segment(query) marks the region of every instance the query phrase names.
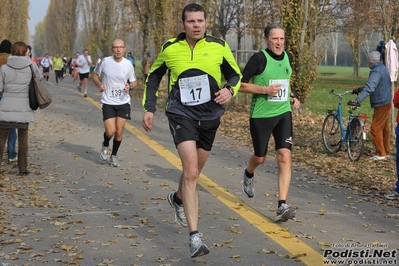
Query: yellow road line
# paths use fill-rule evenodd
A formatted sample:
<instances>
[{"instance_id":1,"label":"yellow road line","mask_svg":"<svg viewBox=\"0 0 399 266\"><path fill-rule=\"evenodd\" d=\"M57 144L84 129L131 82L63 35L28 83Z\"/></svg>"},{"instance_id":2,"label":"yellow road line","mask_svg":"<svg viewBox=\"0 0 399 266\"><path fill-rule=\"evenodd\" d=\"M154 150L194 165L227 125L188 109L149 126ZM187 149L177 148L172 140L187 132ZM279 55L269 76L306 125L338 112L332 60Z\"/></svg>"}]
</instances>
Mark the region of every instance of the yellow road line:
<instances>
[{"instance_id":1,"label":"yellow road line","mask_svg":"<svg viewBox=\"0 0 399 266\"><path fill-rule=\"evenodd\" d=\"M201 174L199 180L199 185L213 195L219 200L270 238L289 252L294 256L298 256L297 259L300 260L307 265L320 265L323 259L322 255L291 234L275 223L266 218L266 217L253 208L230 193L209 178L203 174ZM180 170L181 170L181 163L180 158L152 139L132 125L127 123L125 127L126 129L160 155L167 161ZM86 99L94 105L101 108L99 103L88 96Z\"/></svg>"}]
</instances>

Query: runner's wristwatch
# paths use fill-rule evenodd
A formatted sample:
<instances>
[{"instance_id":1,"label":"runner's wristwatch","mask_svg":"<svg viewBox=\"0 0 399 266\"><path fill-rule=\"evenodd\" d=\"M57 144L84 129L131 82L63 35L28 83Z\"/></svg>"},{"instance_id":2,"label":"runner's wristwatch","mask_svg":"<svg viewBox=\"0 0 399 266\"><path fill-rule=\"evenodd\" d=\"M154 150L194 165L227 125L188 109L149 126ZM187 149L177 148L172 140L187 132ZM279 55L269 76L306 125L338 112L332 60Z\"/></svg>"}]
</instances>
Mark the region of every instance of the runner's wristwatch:
<instances>
[{"instance_id":1,"label":"runner's wristwatch","mask_svg":"<svg viewBox=\"0 0 399 266\"><path fill-rule=\"evenodd\" d=\"M230 86L228 86L224 88L227 88L229 90L232 96L234 95L234 91Z\"/></svg>"}]
</instances>

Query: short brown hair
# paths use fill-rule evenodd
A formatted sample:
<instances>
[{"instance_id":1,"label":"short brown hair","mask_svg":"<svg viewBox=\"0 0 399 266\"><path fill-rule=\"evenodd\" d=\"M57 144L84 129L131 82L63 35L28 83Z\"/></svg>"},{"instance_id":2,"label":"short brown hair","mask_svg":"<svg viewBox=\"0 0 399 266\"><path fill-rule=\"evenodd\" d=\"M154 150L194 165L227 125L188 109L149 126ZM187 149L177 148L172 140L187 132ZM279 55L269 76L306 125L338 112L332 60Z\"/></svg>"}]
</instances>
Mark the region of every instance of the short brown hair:
<instances>
[{"instance_id":1,"label":"short brown hair","mask_svg":"<svg viewBox=\"0 0 399 266\"><path fill-rule=\"evenodd\" d=\"M28 49L26 43L20 41L12 44L11 49L11 54L17 56L26 56L27 50Z\"/></svg>"},{"instance_id":2,"label":"short brown hair","mask_svg":"<svg viewBox=\"0 0 399 266\"><path fill-rule=\"evenodd\" d=\"M195 3L192 3L185 6L182 11L182 21L185 22L186 17L186 13L189 12L202 12L204 13L204 17L205 19L207 18L207 14L204 8L200 5Z\"/></svg>"}]
</instances>

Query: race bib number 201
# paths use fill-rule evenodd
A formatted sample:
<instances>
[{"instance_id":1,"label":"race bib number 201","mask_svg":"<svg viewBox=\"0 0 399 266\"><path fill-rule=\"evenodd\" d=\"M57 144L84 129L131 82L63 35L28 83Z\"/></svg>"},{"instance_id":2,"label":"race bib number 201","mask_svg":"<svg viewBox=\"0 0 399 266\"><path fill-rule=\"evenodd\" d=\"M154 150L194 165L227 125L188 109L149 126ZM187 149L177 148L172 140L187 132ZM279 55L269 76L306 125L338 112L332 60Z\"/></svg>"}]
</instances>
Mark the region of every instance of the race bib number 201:
<instances>
[{"instance_id":1,"label":"race bib number 201","mask_svg":"<svg viewBox=\"0 0 399 266\"><path fill-rule=\"evenodd\" d=\"M289 92L289 80L285 79L281 79L279 80L270 80L269 85L276 84L280 84L281 86L281 88L277 94L277 95L268 97L268 101L287 101Z\"/></svg>"},{"instance_id":2,"label":"race bib number 201","mask_svg":"<svg viewBox=\"0 0 399 266\"><path fill-rule=\"evenodd\" d=\"M207 102L211 100L210 91L210 87L207 73L203 75L179 79L179 84L181 101L183 105L192 106L202 104Z\"/></svg>"}]
</instances>

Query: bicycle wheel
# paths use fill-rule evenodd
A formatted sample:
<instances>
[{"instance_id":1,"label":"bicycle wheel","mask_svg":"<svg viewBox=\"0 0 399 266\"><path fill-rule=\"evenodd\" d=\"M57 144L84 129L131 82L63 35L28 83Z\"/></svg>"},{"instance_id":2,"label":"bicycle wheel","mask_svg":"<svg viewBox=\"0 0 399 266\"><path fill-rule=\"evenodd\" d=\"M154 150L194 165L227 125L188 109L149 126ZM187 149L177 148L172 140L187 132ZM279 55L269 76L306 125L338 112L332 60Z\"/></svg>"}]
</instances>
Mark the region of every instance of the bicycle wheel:
<instances>
[{"instance_id":1,"label":"bicycle wheel","mask_svg":"<svg viewBox=\"0 0 399 266\"><path fill-rule=\"evenodd\" d=\"M334 153L338 152L341 148L342 144L342 139L341 130L338 118L333 114L328 114L330 115L327 115L323 123L322 132L323 143L326 148L329 152Z\"/></svg>"},{"instance_id":2,"label":"bicycle wheel","mask_svg":"<svg viewBox=\"0 0 399 266\"><path fill-rule=\"evenodd\" d=\"M353 161L358 161L362 155L364 150L364 144L365 140L363 138L363 125L361 121L357 118L356 118L351 121L351 125L348 127L347 138L347 142L348 152L349 158Z\"/></svg>"}]
</instances>

